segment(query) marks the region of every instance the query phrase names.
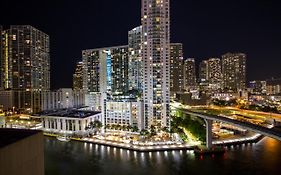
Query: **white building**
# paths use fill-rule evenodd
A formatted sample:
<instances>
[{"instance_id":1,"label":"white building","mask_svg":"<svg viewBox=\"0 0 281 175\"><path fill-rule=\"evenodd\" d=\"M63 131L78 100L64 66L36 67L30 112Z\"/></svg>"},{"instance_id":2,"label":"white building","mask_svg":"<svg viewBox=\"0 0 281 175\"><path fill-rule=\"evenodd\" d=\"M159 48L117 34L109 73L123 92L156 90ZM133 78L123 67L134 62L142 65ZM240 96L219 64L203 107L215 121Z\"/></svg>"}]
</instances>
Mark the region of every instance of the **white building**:
<instances>
[{"instance_id":1,"label":"white building","mask_svg":"<svg viewBox=\"0 0 281 175\"><path fill-rule=\"evenodd\" d=\"M143 90L144 112L144 124L145 128L150 128L151 124L152 125L163 127L170 127L170 58L170 0L142 0L142 31L143 35L142 44L142 55L144 67L143 68L144 75L143 76Z\"/></svg>"},{"instance_id":2,"label":"white building","mask_svg":"<svg viewBox=\"0 0 281 175\"><path fill-rule=\"evenodd\" d=\"M47 132L61 133L65 133L72 134L82 132L82 133L86 131L86 127L89 126L90 122L97 120L101 121L101 112L90 111L74 110L59 110L59 111L44 113L41 114L40 117L42 119L43 125L43 130Z\"/></svg>"},{"instance_id":3,"label":"white building","mask_svg":"<svg viewBox=\"0 0 281 175\"><path fill-rule=\"evenodd\" d=\"M71 108L84 106L85 102L84 101L84 95L83 91L74 91L70 88L63 88L56 91L47 91L42 93L42 99L41 97L42 102L42 106L41 111L58 109Z\"/></svg>"},{"instance_id":4,"label":"white building","mask_svg":"<svg viewBox=\"0 0 281 175\"><path fill-rule=\"evenodd\" d=\"M102 109L103 101L102 94L98 92L90 92L86 94L85 95L85 106L89 107L92 110L97 111L101 111Z\"/></svg>"},{"instance_id":5,"label":"white building","mask_svg":"<svg viewBox=\"0 0 281 175\"><path fill-rule=\"evenodd\" d=\"M140 130L144 128L143 125L143 103L141 102L119 102L111 101L106 103L106 111L105 120L105 125L110 125L115 124L124 125L129 126L127 125L133 126L137 126L139 129Z\"/></svg>"}]
</instances>

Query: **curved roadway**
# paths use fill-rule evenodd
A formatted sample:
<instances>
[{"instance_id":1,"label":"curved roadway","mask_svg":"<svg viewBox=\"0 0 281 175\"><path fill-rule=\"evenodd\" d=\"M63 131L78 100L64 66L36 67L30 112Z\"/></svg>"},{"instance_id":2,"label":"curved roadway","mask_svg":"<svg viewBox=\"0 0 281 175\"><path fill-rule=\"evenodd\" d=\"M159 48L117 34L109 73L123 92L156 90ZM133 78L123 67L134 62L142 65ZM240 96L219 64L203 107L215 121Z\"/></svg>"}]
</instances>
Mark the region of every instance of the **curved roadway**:
<instances>
[{"instance_id":1,"label":"curved roadway","mask_svg":"<svg viewBox=\"0 0 281 175\"><path fill-rule=\"evenodd\" d=\"M281 141L281 132L279 132L275 130L261 126L254 124L240 121L229 118L224 117L210 114L196 112L186 109L179 109L181 110L185 113L191 115L199 117L204 119L217 121L226 123L242 128L267 136L278 140Z\"/></svg>"}]
</instances>

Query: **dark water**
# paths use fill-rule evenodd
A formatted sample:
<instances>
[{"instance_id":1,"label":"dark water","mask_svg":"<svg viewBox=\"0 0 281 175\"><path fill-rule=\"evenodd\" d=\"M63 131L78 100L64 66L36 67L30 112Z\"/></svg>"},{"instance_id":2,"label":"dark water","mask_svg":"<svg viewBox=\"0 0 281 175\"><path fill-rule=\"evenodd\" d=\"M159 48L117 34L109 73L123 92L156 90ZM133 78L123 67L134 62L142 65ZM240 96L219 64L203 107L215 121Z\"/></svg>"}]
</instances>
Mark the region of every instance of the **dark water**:
<instances>
[{"instance_id":1,"label":"dark water","mask_svg":"<svg viewBox=\"0 0 281 175\"><path fill-rule=\"evenodd\" d=\"M100 175L136 175L143 174L148 175L152 174L154 175L183 174L187 175L212 174L216 175L223 174L240 174L238 175L247 174L257 174L266 175L281 174L281 142L268 138L266 138L255 144L251 144L229 148L225 155L212 157L213 156L197 157L190 151L177 151L165 152L141 153L103 146L86 143L72 142L64 143L52 138L45 138L45 169L46 175Z\"/></svg>"}]
</instances>

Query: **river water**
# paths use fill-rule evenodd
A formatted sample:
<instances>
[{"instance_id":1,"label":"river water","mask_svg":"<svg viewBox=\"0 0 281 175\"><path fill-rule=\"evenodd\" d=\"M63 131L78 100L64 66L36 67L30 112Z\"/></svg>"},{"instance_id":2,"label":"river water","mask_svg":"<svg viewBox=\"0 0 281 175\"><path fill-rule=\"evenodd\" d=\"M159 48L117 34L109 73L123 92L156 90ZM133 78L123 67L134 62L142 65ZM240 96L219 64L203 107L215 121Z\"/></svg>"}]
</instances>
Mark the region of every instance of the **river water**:
<instances>
[{"instance_id":1,"label":"river water","mask_svg":"<svg viewBox=\"0 0 281 175\"><path fill-rule=\"evenodd\" d=\"M228 148L226 154L219 156L210 156L198 157L194 155L192 151L172 151L164 152L142 153L93 144L72 141L67 143L58 141L54 138L45 137L45 174L48 175L143 175L168 175L173 174L198 175L202 174L227 175L236 174L240 175L245 174L252 175L256 174L267 175L281 174L281 142L266 137L257 143L231 147Z\"/></svg>"}]
</instances>

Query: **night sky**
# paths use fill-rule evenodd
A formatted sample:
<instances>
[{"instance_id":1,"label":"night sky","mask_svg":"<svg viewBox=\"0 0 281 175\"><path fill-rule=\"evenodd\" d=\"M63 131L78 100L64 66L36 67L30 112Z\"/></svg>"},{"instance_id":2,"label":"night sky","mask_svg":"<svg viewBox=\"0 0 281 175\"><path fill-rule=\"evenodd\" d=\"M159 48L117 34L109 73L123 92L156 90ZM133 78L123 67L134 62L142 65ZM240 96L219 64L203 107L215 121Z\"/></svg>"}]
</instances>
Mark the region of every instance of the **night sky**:
<instances>
[{"instance_id":1,"label":"night sky","mask_svg":"<svg viewBox=\"0 0 281 175\"><path fill-rule=\"evenodd\" d=\"M265 79L273 77L281 77L281 2L278 0L214 0L210 1L206 0L171 0L171 42L182 42L184 45L184 58L192 57L195 58L198 65L201 60L211 57L218 57L227 52L243 52L247 54L247 72L248 80L259 79ZM81 60L81 50L86 49L127 44L127 31L139 25L140 25L141 4L141 0L91 0L75 1L65 0L31 1L26 0L18 1L7 0L0 2L1 11L0 24L7 26L11 24L29 24L45 32L50 36L51 60L51 88L72 87L72 76L76 62Z\"/></svg>"}]
</instances>

